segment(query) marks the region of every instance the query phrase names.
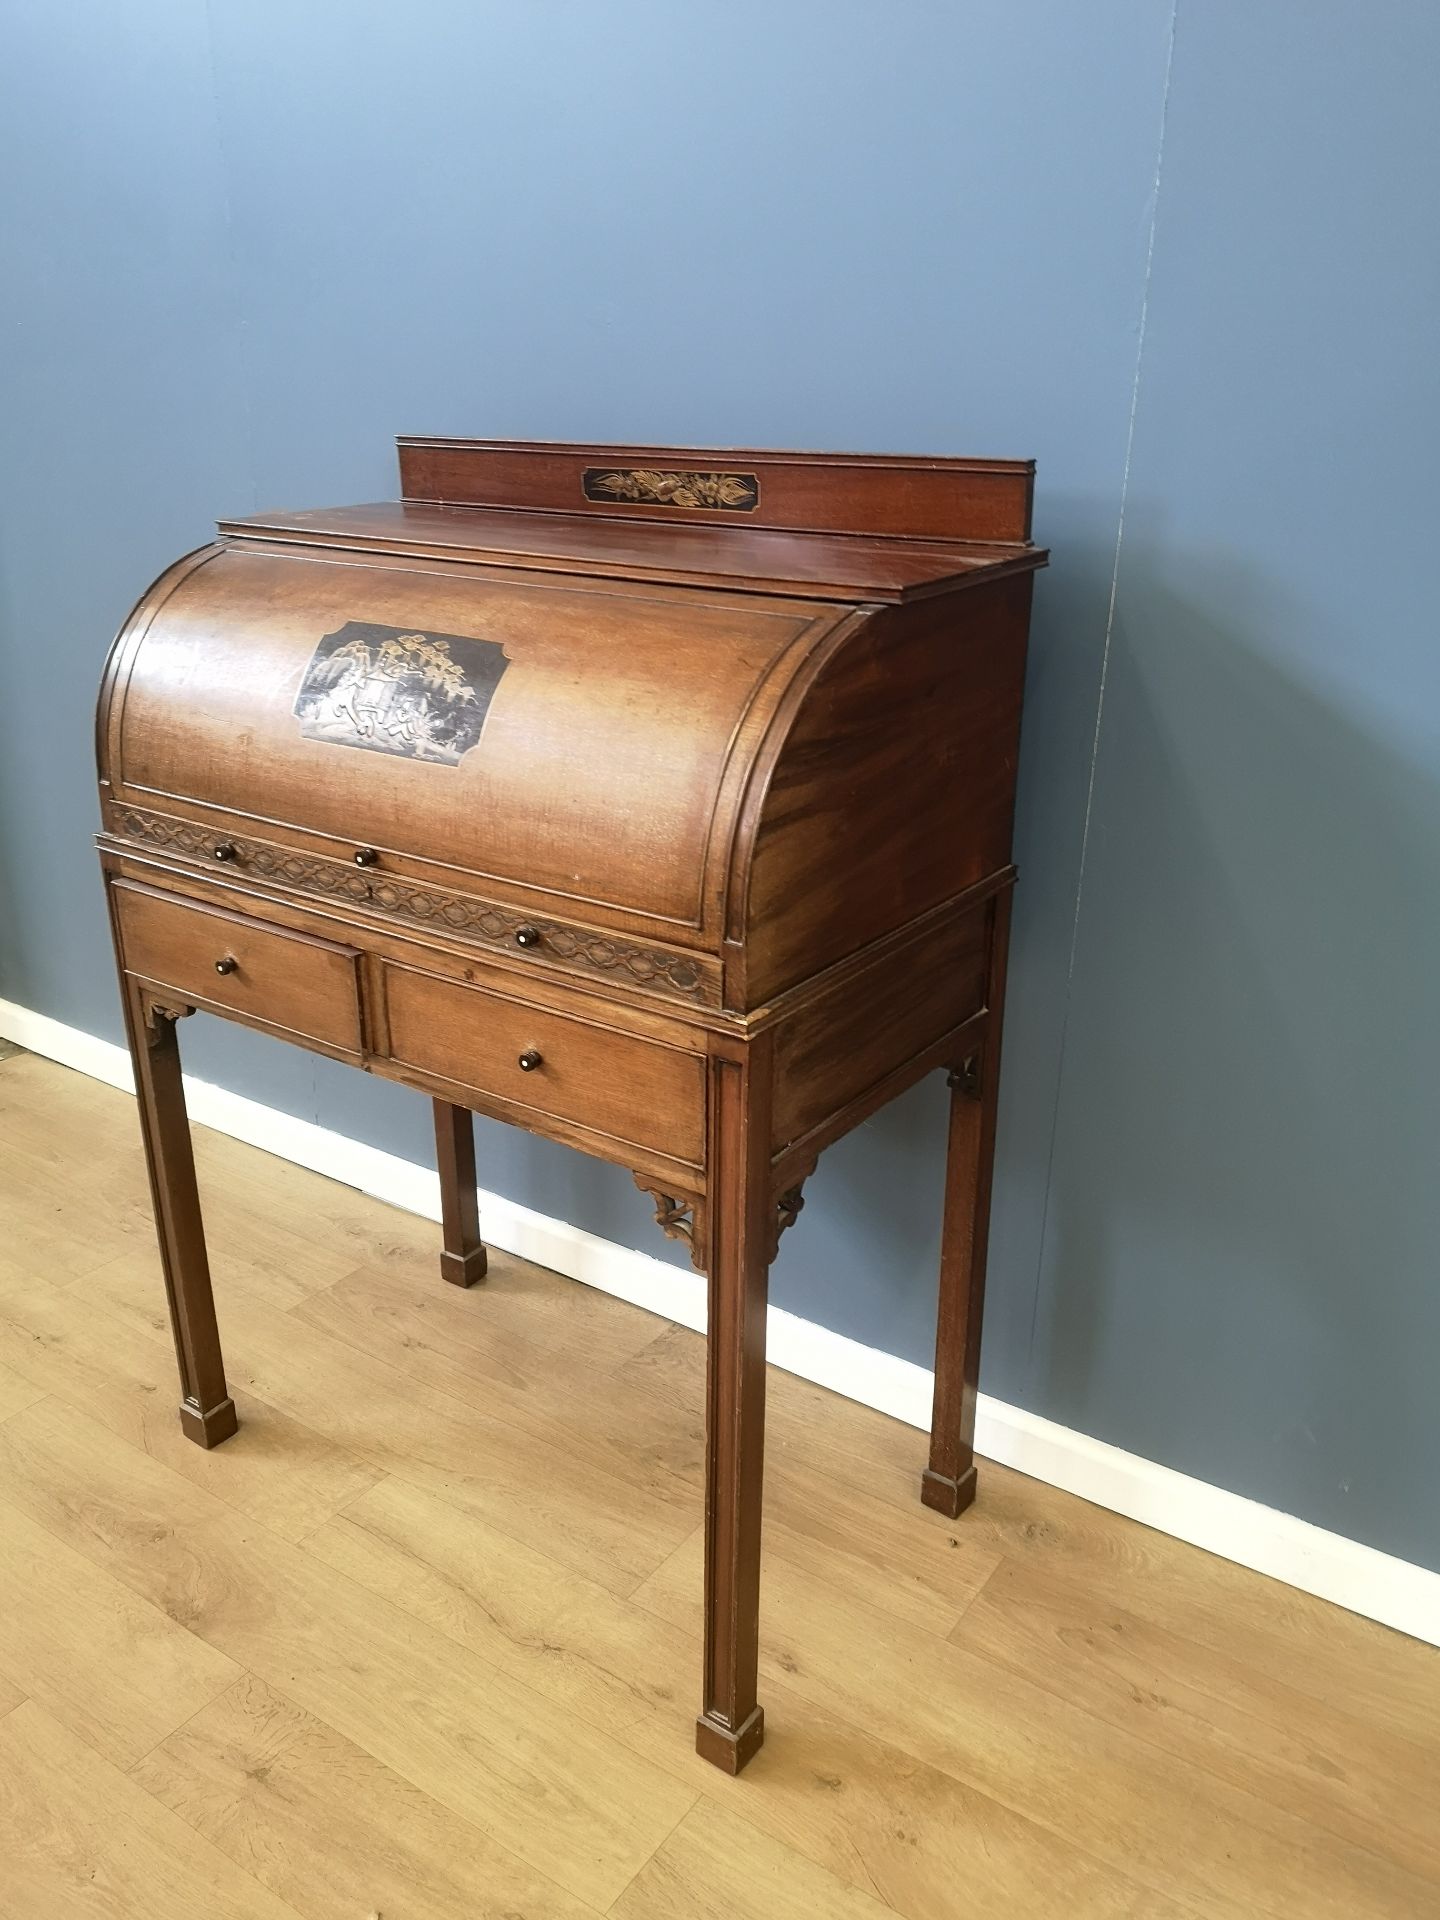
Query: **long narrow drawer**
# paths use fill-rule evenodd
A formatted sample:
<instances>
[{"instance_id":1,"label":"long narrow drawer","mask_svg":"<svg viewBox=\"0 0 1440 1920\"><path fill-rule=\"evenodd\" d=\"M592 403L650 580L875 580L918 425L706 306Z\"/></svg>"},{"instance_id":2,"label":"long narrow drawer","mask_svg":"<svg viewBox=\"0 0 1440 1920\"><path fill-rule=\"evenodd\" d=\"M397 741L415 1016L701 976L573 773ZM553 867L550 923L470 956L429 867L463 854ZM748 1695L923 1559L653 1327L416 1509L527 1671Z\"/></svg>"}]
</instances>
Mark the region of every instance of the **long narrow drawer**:
<instances>
[{"instance_id":1,"label":"long narrow drawer","mask_svg":"<svg viewBox=\"0 0 1440 1920\"><path fill-rule=\"evenodd\" d=\"M357 952L353 949L124 881L114 886L125 968L192 998L216 1004L288 1032L355 1053L362 1051Z\"/></svg>"},{"instance_id":2,"label":"long narrow drawer","mask_svg":"<svg viewBox=\"0 0 1440 1920\"><path fill-rule=\"evenodd\" d=\"M397 1062L621 1141L637 1144L699 1166L703 1157L705 1077L700 1057L626 1033L508 999L490 991L387 964L383 972L391 1057Z\"/></svg>"}]
</instances>

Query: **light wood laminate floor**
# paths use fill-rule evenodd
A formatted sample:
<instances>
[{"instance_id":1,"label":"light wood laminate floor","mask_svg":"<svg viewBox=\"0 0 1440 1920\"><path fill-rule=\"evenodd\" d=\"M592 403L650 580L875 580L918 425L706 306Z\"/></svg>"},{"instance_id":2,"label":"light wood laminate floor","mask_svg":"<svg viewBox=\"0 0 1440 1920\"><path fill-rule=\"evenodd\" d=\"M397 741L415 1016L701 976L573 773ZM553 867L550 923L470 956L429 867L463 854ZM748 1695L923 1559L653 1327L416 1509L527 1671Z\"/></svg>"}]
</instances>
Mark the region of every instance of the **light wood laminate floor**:
<instances>
[{"instance_id":1,"label":"light wood laminate floor","mask_svg":"<svg viewBox=\"0 0 1440 1920\"><path fill-rule=\"evenodd\" d=\"M220 1136L196 1131L229 1371L243 1429L212 1454L185 1441L131 1100L24 1053L0 1062L0 1905L5 1920L543 1920L882 1920L1176 1920L1440 1915L1440 1653L1003 1469L984 1466L978 1507L951 1524L918 1504L922 1435L785 1375L771 1372L763 1626L768 1745L738 1782L691 1752L699 1657L703 1343L695 1335L501 1254L470 1294L440 1281L437 1228Z\"/></svg>"}]
</instances>

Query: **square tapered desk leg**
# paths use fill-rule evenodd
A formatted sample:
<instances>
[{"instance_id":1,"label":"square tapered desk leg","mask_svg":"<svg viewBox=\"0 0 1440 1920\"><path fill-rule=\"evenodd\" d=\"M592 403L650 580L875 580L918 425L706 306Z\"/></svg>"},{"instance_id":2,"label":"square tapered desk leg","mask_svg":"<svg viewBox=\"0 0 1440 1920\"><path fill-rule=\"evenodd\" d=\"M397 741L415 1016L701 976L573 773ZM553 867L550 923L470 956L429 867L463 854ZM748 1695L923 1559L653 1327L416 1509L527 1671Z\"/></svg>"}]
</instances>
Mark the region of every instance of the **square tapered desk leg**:
<instances>
[{"instance_id":1,"label":"square tapered desk leg","mask_svg":"<svg viewBox=\"0 0 1440 1920\"><path fill-rule=\"evenodd\" d=\"M982 1037L975 1051L950 1071L951 1095L930 1456L920 1489L923 1503L953 1519L977 1497L974 1437L995 1142L1001 1032L1012 893L1007 889L994 899L988 976L987 1013Z\"/></svg>"},{"instance_id":2,"label":"square tapered desk leg","mask_svg":"<svg viewBox=\"0 0 1440 1920\"><path fill-rule=\"evenodd\" d=\"M764 1717L756 1698L765 1397L766 1312L775 1205L770 1176L771 1045L767 1036L742 1048L712 1055L710 1065L710 1176L708 1218L707 1466L705 1516L705 1644L702 1712L697 1723L696 1751L726 1772L739 1773L763 1742Z\"/></svg>"},{"instance_id":3,"label":"square tapered desk leg","mask_svg":"<svg viewBox=\"0 0 1440 1920\"><path fill-rule=\"evenodd\" d=\"M225 1381L182 1079L176 1024L182 1009L161 1007L131 978L122 976L122 988L160 1256L182 1388L181 1423L186 1436L205 1448L213 1447L237 1431L238 1418Z\"/></svg>"},{"instance_id":4,"label":"square tapered desk leg","mask_svg":"<svg viewBox=\"0 0 1440 1920\"><path fill-rule=\"evenodd\" d=\"M468 1288L483 1278L487 1270L487 1253L480 1232L472 1113L467 1109L436 1098L433 1109L441 1199L443 1248L440 1261L442 1276L451 1283Z\"/></svg>"}]
</instances>

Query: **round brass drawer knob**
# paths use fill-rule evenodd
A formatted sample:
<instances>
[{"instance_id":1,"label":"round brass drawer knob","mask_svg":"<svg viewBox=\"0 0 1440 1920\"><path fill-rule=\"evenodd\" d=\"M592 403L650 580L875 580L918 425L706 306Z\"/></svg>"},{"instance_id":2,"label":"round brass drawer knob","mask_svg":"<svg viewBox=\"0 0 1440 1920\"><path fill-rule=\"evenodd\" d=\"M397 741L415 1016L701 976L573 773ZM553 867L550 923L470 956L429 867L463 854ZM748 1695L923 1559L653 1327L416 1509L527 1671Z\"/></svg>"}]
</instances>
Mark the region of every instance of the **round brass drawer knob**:
<instances>
[{"instance_id":1,"label":"round brass drawer knob","mask_svg":"<svg viewBox=\"0 0 1440 1920\"><path fill-rule=\"evenodd\" d=\"M238 850L233 843L223 842L216 845L213 850L214 859L221 862L234 862L238 857Z\"/></svg>"},{"instance_id":2,"label":"round brass drawer knob","mask_svg":"<svg viewBox=\"0 0 1440 1920\"><path fill-rule=\"evenodd\" d=\"M540 930L532 926L522 926L516 930L514 938L517 944L524 948L539 946L541 939Z\"/></svg>"},{"instance_id":3,"label":"round brass drawer knob","mask_svg":"<svg viewBox=\"0 0 1440 1920\"><path fill-rule=\"evenodd\" d=\"M215 960L215 970L220 976L229 975L237 971L238 961L232 956L227 955Z\"/></svg>"},{"instance_id":4,"label":"round brass drawer knob","mask_svg":"<svg viewBox=\"0 0 1440 1920\"><path fill-rule=\"evenodd\" d=\"M517 1063L520 1069L525 1072L532 1072L542 1065L542 1056L539 1051L532 1049L527 1049L519 1055Z\"/></svg>"},{"instance_id":5,"label":"round brass drawer knob","mask_svg":"<svg viewBox=\"0 0 1440 1920\"><path fill-rule=\"evenodd\" d=\"M356 850L353 857L356 865L360 867L369 867L377 864L379 857L377 850L369 847L363 847Z\"/></svg>"}]
</instances>

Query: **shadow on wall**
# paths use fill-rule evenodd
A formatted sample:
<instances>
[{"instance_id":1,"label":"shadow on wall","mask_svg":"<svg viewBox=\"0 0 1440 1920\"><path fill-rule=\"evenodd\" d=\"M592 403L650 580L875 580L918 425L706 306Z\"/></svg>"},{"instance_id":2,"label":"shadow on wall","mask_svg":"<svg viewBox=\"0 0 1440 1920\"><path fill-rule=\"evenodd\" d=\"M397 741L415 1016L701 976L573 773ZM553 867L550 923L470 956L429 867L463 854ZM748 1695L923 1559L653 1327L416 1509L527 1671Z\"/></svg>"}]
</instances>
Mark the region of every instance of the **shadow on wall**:
<instances>
[{"instance_id":1,"label":"shadow on wall","mask_svg":"<svg viewBox=\"0 0 1440 1920\"><path fill-rule=\"evenodd\" d=\"M985 1319L983 1382L985 1390L1006 1401L1029 1405L1032 1342L1085 816L1114 566L1117 500L1042 487L1044 519L1036 538L1052 546L1052 564L1038 576L1025 693L1014 844L1018 872L1010 957Z\"/></svg>"},{"instance_id":2,"label":"shadow on wall","mask_svg":"<svg viewBox=\"0 0 1440 1920\"><path fill-rule=\"evenodd\" d=\"M1428 1564L1440 1564L1437 1442L1429 1377L1439 1337L1440 1067L1435 1006L1440 970L1440 794L1398 729L1387 738L1378 712L1343 708L1316 682L1315 663L1351 658L1314 610L1268 598L1265 583L1222 562L1188 566L1184 599L1127 540L1124 584L1113 638L1061 1093L1030 1392L1053 1418ZM1369 1461L1412 1464L1409 1487L1369 1474ZM1245 609L1245 624L1217 622L1215 608Z\"/></svg>"}]
</instances>

